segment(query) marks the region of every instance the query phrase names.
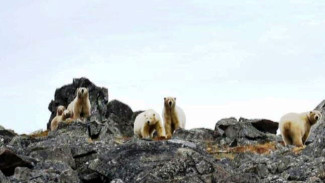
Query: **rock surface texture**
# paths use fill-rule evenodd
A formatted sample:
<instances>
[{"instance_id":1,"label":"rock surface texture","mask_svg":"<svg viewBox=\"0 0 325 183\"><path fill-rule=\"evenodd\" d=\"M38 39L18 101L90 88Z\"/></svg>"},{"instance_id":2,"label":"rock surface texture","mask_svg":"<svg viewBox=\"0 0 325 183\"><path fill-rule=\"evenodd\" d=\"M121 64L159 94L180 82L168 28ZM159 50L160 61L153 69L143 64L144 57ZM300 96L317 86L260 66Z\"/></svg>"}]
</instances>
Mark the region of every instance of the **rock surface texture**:
<instances>
[{"instance_id":1,"label":"rock surface texture","mask_svg":"<svg viewBox=\"0 0 325 183\"><path fill-rule=\"evenodd\" d=\"M217 122L214 130L202 128L187 130L178 128L170 140L142 140L133 136L133 121L139 112L133 112L129 106L117 100L108 101L108 89L96 86L86 78L74 79L72 84L63 86L55 91L55 98L48 107L52 114L50 120L55 114L56 105L67 105L74 97L75 89L81 86L89 88L92 107L92 116L84 122L60 123L57 130L52 132L29 135L19 135L10 130L0 127L0 183L12 183L24 182L33 183L52 182L73 183L96 183L100 182L109 183L158 183L162 182L189 183L266 183L299 182L316 183L325 182L325 118L313 129L313 133L305 149L298 149L292 146L284 147L280 136L275 134L278 127L278 123L263 119L244 119L226 118ZM325 101L316 108L325 114Z\"/></svg>"}]
</instances>

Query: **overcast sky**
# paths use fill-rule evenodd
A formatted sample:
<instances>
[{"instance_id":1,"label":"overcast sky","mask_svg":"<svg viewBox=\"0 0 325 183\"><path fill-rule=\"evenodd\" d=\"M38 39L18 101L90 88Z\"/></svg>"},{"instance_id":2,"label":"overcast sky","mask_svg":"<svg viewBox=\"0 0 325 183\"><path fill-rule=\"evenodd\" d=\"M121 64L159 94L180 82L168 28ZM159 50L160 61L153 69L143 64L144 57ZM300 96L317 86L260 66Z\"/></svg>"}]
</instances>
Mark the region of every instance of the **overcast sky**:
<instances>
[{"instance_id":1,"label":"overcast sky","mask_svg":"<svg viewBox=\"0 0 325 183\"><path fill-rule=\"evenodd\" d=\"M153 108L161 114L164 96L176 96L178 105L186 112L188 129L198 127L212 128L219 119L227 117L266 118L277 121L286 112L301 112L313 109L325 98L325 1L313 0L308 1L298 0L275 0L266 2L257 0L216 1L206 0L152 0L148 1L74 0L67 1L59 0L52 1L42 0L20 1L2 1L0 8L0 108L1 114L0 125L13 129L20 133L26 133L45 128L50 115L48 104L54 97L55 89L71 82L74 77L86 76L97 85L107 87L109 91L110 99L118 99L128 104L134 110Z\"/></svg>"}]
</instances>

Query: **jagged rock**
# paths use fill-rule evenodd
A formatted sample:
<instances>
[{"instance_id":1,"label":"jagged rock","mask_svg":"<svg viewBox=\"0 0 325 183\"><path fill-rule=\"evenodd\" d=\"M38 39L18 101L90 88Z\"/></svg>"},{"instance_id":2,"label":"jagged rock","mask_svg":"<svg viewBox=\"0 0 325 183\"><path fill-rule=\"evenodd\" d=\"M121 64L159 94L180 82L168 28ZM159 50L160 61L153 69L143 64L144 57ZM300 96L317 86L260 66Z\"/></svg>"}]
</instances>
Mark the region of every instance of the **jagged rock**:
<instances>
[{"instance_id":1,"label":"jagged rock","mask_svg":"<svg viewBox=\"0 0 325 183\"><path fill-rule=\"evenodd\" d=\"M2 147L1 149L0 147L0 170L7 176L11 175L14 173L14 169L17 167L27 167L32 168L33 166L34 165L30 162L26 160L22 159L23 158L17 155L13 152L6 148Z\"/></svg>"},{"instance_id":2,"label":"jagged rock","mask_svg":"<svg viewBox=\"0 0 325 183\"><path fill-rule=\"evenodd\" d=\"M133 131L133 125L134 121L133 120L134 114L131 108L127 105L117 100L114 100L108 103L108 104L106 116L108 117L107 124L108 122L109 133L120 136L125 136L129 137L133 136L134 132Z\"/></svg>"},{"instance_id":3,"label":"jagged rock","mask_svg":"<svg viewBox=\"0 0 325 183\"><path fill-rule=\"evenodd\" d=\"M216 134L213 130L204 128L200 128L188 130L183 129L179 128L174 133L172 137L174 139L180 139L192 142L196 142L211 141L215 140L218 136L219 137L221 136L217 135Z\"/></svg>"},{"instance_id":4,"label":"jagged rock","mask_svg":"<svg viewBox=\"0 0 325 183\"><path fill-rule=\"evenodd\" d=\"M112 149L91 162L89 166L90 168L104 176L109 180L120 179L126 182L178 182L189 177L208 178L217 180L219 178L224 178L230 175L229 173L215 162L214 159L207 154L202 150L198 149L195 144L180 140L162 141L153 141L135 140Z\"/></svg>"},{"instance_id":5,"label":"jagged rock","mask_svg":"<svg viewBox=\"0 0 325 183\"><path fill-rule=\"evenodd\" d=\"M129 137L133 136L134 132L133 131L133 122L132 124L131 120L127 120L124 118L120 118L116 115L113 113L112 115L111 113L107 121L109 133L118 136L124 136Z\"/></svg>"},{"instance_id":6,"label":"jagged rock","mask_svg":"<svg viewBox=\"0 0 325 183\"><path fill-rule=\"evenodd\" d=\"M227 179L220 181L220 183L259 183L261 182L259 178L259 177L254 174L244 173L240 174L236 174L228 177Z\"/></svg>"},{"instance_id":7,"label":"jagged rock","mask_svg":"<svg viewBox=\"0 0 325 183\"><path fill-rule=\"evenodd\" d=\"M125 182L120 179L115 179L110 182L111 183L123 183Z\"/></svg>"},{"instance_id":8,"label":"jagged rock","mask_svg":"<svg viewBox=\"0 0 325 183\"><path fill-rule=\"evenodd\" d=\"M15 173L10 179L13 183L24 181L31 183L50 182L52 182L81 183L81 182L76 171L75 171L69 166L65 163L63 162L43 161L45 162L40 162L33 168L35 169L21 168L16 168Z\"/></svg>"},{"instance_id":9,"label":"jagged rock","mask_svg":"<svg viewBox=\"0 0 325 183\"><path fill-rule=\"evenodd\" d=\"M89 79L85 78L79 78L77 79L73 79L73 83L63 86L60 88L56 89L55 94L54 100L51 101L48 108L50 110L51 114L49 121L46 128L50 129L50 124L51 120L55 117L56 113L56 110L57 106L62 105L66 107L67 107L70 102L75 98L75 93L76 89L80 87L84 87L88 88L89 92L89 97L91 104L91 114L90 121L94 121L101 122L105 120L105 115L107 111L108 95L108 91L106 88L102 87L98 87L92 83Z\"/></svg>"},{"instance_id":10,"label":"jagged rock","mask_svg":"<svg viewBox=\"0 0 325 183\"><path fill-rule=\"evenodd\" d=\"M220 129L224 131L224 136L228 138L227 141L230 142L234 142L241 144L246 144L248 141L253 140L257 140L255 141L261 140L265 141L267 138L266 134L258 130L249 122L239 122L234 118L231 118L227 119L223 119L216 123L216 125L215 129Z\"/></svg>"},{"instance_id":11,"label":"jagged rock","mask_svg":"<svg viewBox=\"0 0 325 183\"><path fill-rule=\"evenodd\" d=\"M70 147L63 145L59 146L54 146L53 148L49 149L33 149L31 153L28 155L31 157L39 160L40 161L50 160L53 161L59 161L67 163L71 168L75 168L75 162L72 155Z\"/></svg>"},{"instance_id":12,"label":"jagged rock","mask_svg":"<svg viewBox=\"0 0 325 183\"><path fill-rule=\"evenodd\" d=\"M6 144L8 144L11 140L11 139L17 135L14 131L5 129L4 127L0 126L0 146Z\"/></svg>"},{"instance_id":13,"label":"jagged rock","mask_svg":"<svg viewBox=\"0 0 325 183\"><path fill-rule=\"evenodd\" d=\"M249 119L241 118L240 117L239 122L245 122L250 123L258 130L262 132L267 133L276 134L278 129L279 124L270 120L264 119Z\"/></svg>"},{"instance_id":14,"label":"jagged rock","mask_svg":"<svg viewBox=\"0 0 325 183\"><path fill-rule=\"evenodd\" d=\"M281 137L275 135L278 126L276 122L264 119L243 119L227 118L219 121L213 130L201 128L188 130L182 129L175 130L172 139L163 141L143 140L133 136L133 124L136 117L141 111L133 112L129 106L115 99L108 104L108 89L97 87L86 78L74 79L72 84L63 86L55 91L55 98L48 107L54 116L56 105L67 105L74 97L76 88L83 86L88 87L90 92L90 98L93 108L91 117L82 122L77 120L71 123L60 123L57 130L49 132L48 135L18 135L0 126L0 182L38 182L61 182L84 183L101 182L108 183L139 182L144 183L167 182L190 183L259 182L263 183L302 182L312 183L325 181L325 117L320 121L312 133L306 148L297 152L293 146L283 147ZM325 116L325 101L316 107ZM258 143L272 142L262 145ZM272 147L271 151L264 150Z\"/></svg>"},{"instance_id":15,"label":"jagged rock","mask_svg":"<svg viewBox=\"0 0 325 183\"><path fill-rule=\"evenodd\" d=\"M107 108L106 117L109 117L112 113L114 114L121 119L128 120L130 120L132 118L133 112L131 108L127 105L117 100L113 100L108 103Z\"/></svg>"}]
</instances>

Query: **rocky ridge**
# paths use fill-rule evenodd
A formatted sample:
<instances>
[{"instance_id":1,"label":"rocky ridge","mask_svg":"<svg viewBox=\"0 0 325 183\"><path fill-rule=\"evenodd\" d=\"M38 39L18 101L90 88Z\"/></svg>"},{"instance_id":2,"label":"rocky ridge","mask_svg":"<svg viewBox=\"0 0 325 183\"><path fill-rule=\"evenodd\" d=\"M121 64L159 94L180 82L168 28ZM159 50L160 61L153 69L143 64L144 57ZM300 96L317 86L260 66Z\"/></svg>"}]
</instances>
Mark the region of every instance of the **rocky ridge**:
<instances>
[{"instance_id":1,"label":"rocky ridge","mask_svg":"<svg viewBox=\"0 0 325 183\"><path fill-rule=\"evenodd\" d=\"M284 147L280 136L275 135L278 126L276 122L264 119L245 119L225 118L216 123L215 129L206 129L202 128L188 130L178 129L171 140L143 140L133 137L133 123L135 116L140 112L133 112L129 106L117 100L108 101L108 90L102 87L98 87L86 78L74 79L72 84L66 85L56 90L54 100L50 101L49 109L52 114L49 121L52 119L57 105L66 105L73 99L75 89L82 86L89 88L90 98L92 106L92 115L86 123L76 122L69 124L60 123L57 131L49 132L41 132L31 135L19 135L12 131L0 126L0 182L29 182L33 183L44 182L88 183L97 182L127 183L132 182L172 182L215 183L238 182L245 183L258 182L324 182L325 178L325 129L325 120L321 121L313 130L313 134L309 140L305 149L301 150L291 147ZM325 114L324 101L316 108Z\"/></svg>"}]
</instances>

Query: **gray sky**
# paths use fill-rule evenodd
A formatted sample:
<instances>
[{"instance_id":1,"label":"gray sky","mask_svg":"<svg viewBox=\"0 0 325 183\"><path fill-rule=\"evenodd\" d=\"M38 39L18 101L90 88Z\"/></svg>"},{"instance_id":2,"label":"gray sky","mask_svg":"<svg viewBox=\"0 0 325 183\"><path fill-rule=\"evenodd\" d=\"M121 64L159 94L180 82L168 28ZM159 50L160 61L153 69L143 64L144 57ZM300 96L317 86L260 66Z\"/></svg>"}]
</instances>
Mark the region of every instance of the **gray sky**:
<instances>
[{"instance_id":1,"label":"gray sky","mask_svg":"<svg viewBox=\"0 0 325 183\"><path fill-rule=\"evenodd\" d=\"M325 54L325 2L321 1L285 0L264 1L252 0L223 1L193 0L110 1L98 0L91 1L79 0L33 1L5 1L0 4L0 61L1 67L0 78L1 88L0 92L1 114L0 125L13 129L20 133L28 133L45 127L50 114L47 108L56 88L72 82L72 78L83 76L87 77L99 86L104 86L109 89L110 99L118 99L130 105L133 110L153 108L160 113L162 109L164 96L175 96L180 107L184 108L187 118L187 128L201 127L214 128L215 122L224 117L231 117L266 118L277 120L285 113L294 111L299 112L310 110L325 98L325 78L323 73Z\"/></svg>"}]
</instances>

